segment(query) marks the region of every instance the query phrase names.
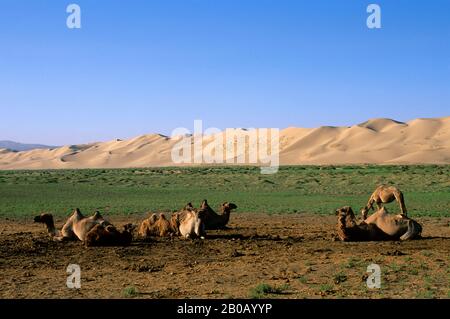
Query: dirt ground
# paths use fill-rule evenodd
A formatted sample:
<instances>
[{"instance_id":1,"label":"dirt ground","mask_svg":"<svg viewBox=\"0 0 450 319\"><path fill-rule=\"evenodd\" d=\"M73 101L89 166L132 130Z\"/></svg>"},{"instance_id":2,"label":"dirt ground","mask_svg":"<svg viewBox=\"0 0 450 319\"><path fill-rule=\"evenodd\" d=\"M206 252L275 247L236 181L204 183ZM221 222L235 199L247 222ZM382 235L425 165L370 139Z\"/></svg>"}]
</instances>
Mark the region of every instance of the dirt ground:
<instances>
[{"instance_id":1,"label":"dirt ground","mask_svg":"<svg viewBox=\"0 0 450 319\"><path fill-rule=\"evenodd\" d=\"M0 219L0 298L247 298L262 297L273 298L450 298L450 218L426 218L416 219L424 226L423 239L406 242L388 242L342 243L334 240L336 217L299 214L272 215L240 213L232 215L229 230L208 232L208 239L194 241L177 238L160 238L149 241L134 241L130 247L85 248L81 242L54 242L48 238L43 226L29 221ZM381 289L369 289L366 284L367 265L377 263L381 268ZM66 285L67 276L66 269L69 264L78 264L81 268L81 289L69 289ZM144 217L135 215L127 218L111 218L112 222L119 226L130 221L137 223ZM264 282L274 288L273 293L258 293L253 290ZM62 226L63 219L59 219L56 226Z\"/></svg>"}]
</instances>

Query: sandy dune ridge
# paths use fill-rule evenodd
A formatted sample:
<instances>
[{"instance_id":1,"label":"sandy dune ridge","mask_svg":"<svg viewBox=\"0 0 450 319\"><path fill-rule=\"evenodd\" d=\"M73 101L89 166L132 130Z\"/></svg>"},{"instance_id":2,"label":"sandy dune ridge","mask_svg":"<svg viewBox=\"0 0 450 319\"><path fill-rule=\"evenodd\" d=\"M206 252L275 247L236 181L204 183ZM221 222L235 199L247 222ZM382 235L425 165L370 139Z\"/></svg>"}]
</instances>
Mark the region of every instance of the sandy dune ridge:
<instances>
[{"instance_id":1,"label":"sandy dune ridge","mask_svg":"<svg viewBox=\"0 0 450 319\"><path fill-rule=\"evenodd\" d=\"M403 123L388 119L372 119L360 124L349 127L338 127L300 128L290 127L280 131L280 165L321 164L450 164L450 116L440 118L418 119ZM180 142L180 137L172 138L157 134L141 135L130 140L117 140L81 145L66 146L54 149L38 149L29 151L15 152L0 148L0 170L23 169L54 169L152 167L190 165L194 164L177 164L173 162L171 154L174 145ZM216 136L205 137L203 143L205 148Z\"/></svg>"}]
</instances>

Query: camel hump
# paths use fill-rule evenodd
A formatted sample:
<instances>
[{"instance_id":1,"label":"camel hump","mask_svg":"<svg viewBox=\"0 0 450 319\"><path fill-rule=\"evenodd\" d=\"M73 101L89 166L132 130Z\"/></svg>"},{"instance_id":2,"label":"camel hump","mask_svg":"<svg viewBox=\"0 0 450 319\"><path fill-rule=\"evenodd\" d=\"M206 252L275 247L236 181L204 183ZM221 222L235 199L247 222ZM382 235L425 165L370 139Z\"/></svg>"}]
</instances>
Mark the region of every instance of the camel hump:
<instances>
[{"instance_id":1,"label":"camel hump","mask_svg":"<svg viewBox=\"0 0 450 319\"><path fill-rule=\"evenodd\" d=\"M192 203L189 202L184 208L186 210L193 210L194 208L192 204Z\"/></svg>"},{"instance_id":2,"label":"camel hump","mask_svg":"<svg viewBox=\"0 0 450 319\"><path fill-rule=\"evenodd\" d=\"M202 201L201 205L201 209L205 209L205 208L209 207L207 200L206 199Z\"/></svg>"},{"instance_id":3,"label":"camel hump","mask_svg":"<svg viewBox=\"0 0 450 319\"><path fill-rule=\"evenodd\" d=\"M79 208L77 208L73 211L72 216L74 216L78 219L80 219L84 217Z\"/></svg>"},{"instance_id":4,"label":"camel hump","mask_svg":"<svg viewBox=\"0 0 450 319\"><path fill-rule=\"evenodd\" d=\"M167 220L165 214L164 213L160 213L159 218L161 220Z\"/></svg>"},{"instance_id":5,"label":"camel hump","mask_svg":"<svg viewBox=\"0 0 450 319\"><path fill-rule=\"evenodd\" d=\"M97 211L95 212L93 217L96 219L102 219L103 218L99 211Z\"/></svg>"}]
</instances>

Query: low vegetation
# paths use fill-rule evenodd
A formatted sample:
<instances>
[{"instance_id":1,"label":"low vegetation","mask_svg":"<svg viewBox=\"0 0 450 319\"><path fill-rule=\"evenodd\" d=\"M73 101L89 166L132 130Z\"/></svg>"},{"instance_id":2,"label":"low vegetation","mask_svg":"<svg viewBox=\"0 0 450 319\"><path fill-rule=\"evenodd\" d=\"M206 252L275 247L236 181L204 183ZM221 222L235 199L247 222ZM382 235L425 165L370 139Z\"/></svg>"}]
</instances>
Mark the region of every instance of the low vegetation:
<instances>
[{"instance_id":1,"label":"low vegetation","mask_svg":"<svg viewBox=\"0 0 450 319\"><path fill-rule=\"evenodd\" d=\"M289 287L287 284L277 287L275 287L265 283L261 283L250 291L250 298L255 299L259 299L263 298L268 297L271 295L285 294Z\"/></svg>"},{"instance_id":2,"label":"low vegetation","mask_svg":"<svg viewBox=\"0 0 450 319\"><path fill-rule=\"evenodd\" d=\"M257 167L150 168L124 169L64 170L29 171L0 171L0 217L13 217L28 216L45 211L60 217L66 216L77 207L88 213L97 209L108 215L142 213L150 210L165 211L177 210L189 201L199 205L205 197L215 209L226 200L235 203L240 207L236 212L295 213L307 212L322 214L332 214L336 208L351 204L356 211L366 204L370 195L378 184L385 183L395 184L403 191L410 216L449 216L450 208L449 196L450 192L450 165L404 166L291 166L281 167L278 173L273 175L262 175ZM392 203L386 206L392 211L398 211L398 203Z\"/></svg>"}]
</instances>

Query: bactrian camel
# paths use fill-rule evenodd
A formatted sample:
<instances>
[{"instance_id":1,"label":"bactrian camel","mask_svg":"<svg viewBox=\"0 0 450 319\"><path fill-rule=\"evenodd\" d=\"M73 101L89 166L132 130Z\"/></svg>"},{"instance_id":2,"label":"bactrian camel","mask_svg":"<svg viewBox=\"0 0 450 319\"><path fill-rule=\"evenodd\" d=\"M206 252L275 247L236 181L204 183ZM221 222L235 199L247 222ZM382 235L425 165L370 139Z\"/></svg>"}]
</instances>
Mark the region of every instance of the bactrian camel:
<instances>
[{"instance_id":1,"label":"bactrian camel","mask_svg":"<svg viewBox=\"0 0 450 319\"><path fill-rule=\"evenodd\" d=\"M200 209L200 210L194 208L190 202L179 212L173 214L171 220L172 228L176 228L178 230L178 234L187 239L190 238L190 239L199 238L203 239L206 237L205 226L204 222L206 213L205 210Z\"/></svg>"},{"instance_id":2,"label":"bactrian camel","mask_svg":"<svg viewBox=\"0 0 450 319\"><path fill-rule=\"evenodd\" d=\"M138 230L138 235L143 238L146 238L151 236L155 236L164 237L169 236L177 232L176 229L172 228L171 224L163 213L161 213L158 218L156 214L153 214L142 222Z\"/></svg>"},{"instance_id":3,"label":"bactrian camel","mask_svg":"<svg viewBox=\"0 0 450 319\"><path fill-rule=\"evenodd\" d=\"M230 214L232 210L237 209L236 205L232 203L226 202L222 204L220 209L222 214L217 214L208 204L207 200L204 200L201 205L200 210L203 210L205 213L204 221L206 230L224 229L228 223L230 219Z\"/></svg>"},{"instance_id":4,"label":"bactrian camel","mask_svg":"<svg viewBox=\"0 0 450 319\"><path fill-rule=\"evenodd\" d=\"M389 203L395 200L397 201L399 205L401 210L401 214L407 217L407 210L405 205L403 193L395 186L379 185L370 197L367 204L361 211L362 216L364 220L367 218L367 214L370 209L374 209L373 205L376 204L378 209L381 209L383 204Z\"/></svg>"},{"instance_id":5,"label":"bactrian camel","mask_svg":"<svg viewBox=\"0 0 450 319\"><path fill-rule=\"evenodd\" d=\"M131 243L131 232L126 229L122 232L119 231L98 212L96 212L93 216L85 217L77 207L59 232L55 227L53 217L51 214L45 213L35 217L33 221L45 224L48 233L53 239L58 241L69 240L79 240L84 242L88 245L97 245L101 244L116 245L123 245ZM90 232L92 232L89 241L87 241Z\"/></svg>"},{"instance_id":6,"label":"bactrian camel","mask_svg":"<svg viewBox=\"0 0 450 319\"><path fill-rule=\"evenodd\" d=\"M383 207L362 222L358 223L351 207L346 206L336 210L336 215L338 216L337 233L340 240L345 241L371 241L394 240L407 240L419 238L422 231L422 226L417 222L401 214L397 215L388 214L387 208Z\"/></svg>"}]
</instances>

